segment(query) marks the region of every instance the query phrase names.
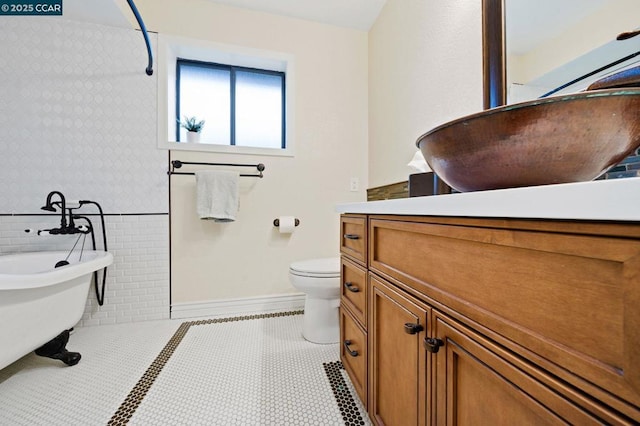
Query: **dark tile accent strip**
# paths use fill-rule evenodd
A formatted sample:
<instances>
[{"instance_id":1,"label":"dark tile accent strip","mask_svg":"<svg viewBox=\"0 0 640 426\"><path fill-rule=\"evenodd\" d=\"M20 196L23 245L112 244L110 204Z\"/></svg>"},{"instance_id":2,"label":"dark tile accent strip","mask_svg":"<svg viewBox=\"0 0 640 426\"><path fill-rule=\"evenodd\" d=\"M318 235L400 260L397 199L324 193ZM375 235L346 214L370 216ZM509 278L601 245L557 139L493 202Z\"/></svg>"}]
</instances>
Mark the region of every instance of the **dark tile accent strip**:
<instances>
[{"instance_id":1,"label":"dark tile accent strip","mask_svg":"<svg viewBox=\"0 0 640 426\"><path fill-rule=\"evenodd\" d=\"M162 369L184 337L190 327L189 323L182 323L178 329L137 383L125 399L108 423L108 425L125 425L133 415Z\"/></svg>"},{"instance_id":2,"label":"dark tile accent strip","mask_svg":"<svg viewBox=\"0 0 640 426\"><path fill-rule=\"evenodd\" d=\"M162 370L190 328L191 326L249 320L290 316L303 314L303 310L294 311L260 314L235 317L219 318L204 320L190 321L182 323L159 354L133 388L108 423L108 425L117 426L126 425L137 409L148 392L151 386Z\"/></svg>"},{"instance_id":3,"label":"dark tile accent strip","mask_svg":"<svg viewBox=\"0 0 640 426\"><path fill-rule=\"evenodd\" d=\"M408 181L404 181L383 186L371 188L367 189L367 201L384 200L388 199L409 198Z\"/></svg>"},{"instance_id":4,"label":"dark tile accent strip","mask_svg":"<svg viewBox=\"0 0 640 426\"><path fill-rule=\"evenodd\" d=\"M341 371L344 367L340 361L323 363L324 368L331 386L333 393L346 426L358 426L365 425L362 414L359 409L345 381Z\"/></svg>"}]
</instances>

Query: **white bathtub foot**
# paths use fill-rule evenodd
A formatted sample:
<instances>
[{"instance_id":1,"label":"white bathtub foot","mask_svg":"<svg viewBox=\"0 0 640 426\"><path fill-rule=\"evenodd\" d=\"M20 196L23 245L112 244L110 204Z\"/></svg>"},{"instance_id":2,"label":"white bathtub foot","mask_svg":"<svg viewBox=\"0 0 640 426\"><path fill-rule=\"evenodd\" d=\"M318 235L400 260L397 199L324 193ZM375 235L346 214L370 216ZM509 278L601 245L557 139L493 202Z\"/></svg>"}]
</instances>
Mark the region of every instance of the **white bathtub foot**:
<instances>
[{"instance_id":1,"label":"white bathtub foot","mask_svg":"<svg viewBox=\"0 0 640 426\"><path fill-rule=\"evenodd\" d=\"M76 352L70 352L66 349L66 345L69 339L69 330L66 330L44 345L34 351L37 355L54 359L60 360L69 366L77 365L81 358L81 354Z\"/></svg>"}]
</instances>

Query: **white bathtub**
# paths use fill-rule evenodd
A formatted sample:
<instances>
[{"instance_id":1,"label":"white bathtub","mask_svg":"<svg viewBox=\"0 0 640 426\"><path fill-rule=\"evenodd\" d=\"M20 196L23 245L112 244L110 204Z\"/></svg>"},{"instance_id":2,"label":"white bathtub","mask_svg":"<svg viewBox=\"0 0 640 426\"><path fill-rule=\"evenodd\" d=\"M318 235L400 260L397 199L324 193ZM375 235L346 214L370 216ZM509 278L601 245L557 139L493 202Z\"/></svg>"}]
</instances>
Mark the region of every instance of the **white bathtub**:
<instances>
[{"instance_id":1,"label":"white bathtub","mask_svg":"<svg viewBox=\"0 0 640 426\"><path fill-rule=\"evenodd\" d=\"M66 258L68 253L63 251L47 251L15 254L0 256L0 369L46 343L65 330L74 326L81 318L84 310L93 272L111 264L113 260L112 254L104 251L85 251L80 262L77 253L73 253L68 260L69 265L53 268L57 262Z\"/></svg>"}]
</instances>

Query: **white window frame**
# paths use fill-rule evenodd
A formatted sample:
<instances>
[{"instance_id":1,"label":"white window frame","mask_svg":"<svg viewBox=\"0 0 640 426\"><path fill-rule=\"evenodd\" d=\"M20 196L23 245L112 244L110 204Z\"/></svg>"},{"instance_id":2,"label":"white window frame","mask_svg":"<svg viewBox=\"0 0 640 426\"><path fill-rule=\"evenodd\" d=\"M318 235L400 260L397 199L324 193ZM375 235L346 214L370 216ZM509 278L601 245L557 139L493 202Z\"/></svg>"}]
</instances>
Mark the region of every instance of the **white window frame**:
<instances>
[{"instance_id":1,"label":"white window frame","mask_svg":"<svg viewBox=\"0 0 640 426\"><path fill-rule=\"evenodd\" d=\"M293 56L289 54L217 43L180 37L158 34L158 148L162 149L255 155L294 156L294 128L295 70ZM175 139L177 123L176 118L176 62L178 58L188 59L284 72L286 76L285 106L285 148L264 148L240 146L177 142Z\"/></svg>"}]
</instances>

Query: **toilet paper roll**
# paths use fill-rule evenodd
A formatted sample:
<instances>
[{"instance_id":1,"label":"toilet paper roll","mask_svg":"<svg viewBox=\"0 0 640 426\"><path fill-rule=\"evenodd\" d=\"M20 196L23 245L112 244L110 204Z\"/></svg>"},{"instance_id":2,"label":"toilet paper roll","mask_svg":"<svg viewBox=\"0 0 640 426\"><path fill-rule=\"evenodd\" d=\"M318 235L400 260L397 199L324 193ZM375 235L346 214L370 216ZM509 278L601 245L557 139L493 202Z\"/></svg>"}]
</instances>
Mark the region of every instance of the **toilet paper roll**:
<instances>
[{"instance_id":1,"label":"toilet paper roll","mask_svg":"<svg viewBox=\"0 0 640 426\"><path fill-rule=\"evenodd\" d=\"M280 216L279 219L279 232L282 234L289 234L294 232L295 228L295 217L291 216Z\"/></svg>"}]
</instances>

